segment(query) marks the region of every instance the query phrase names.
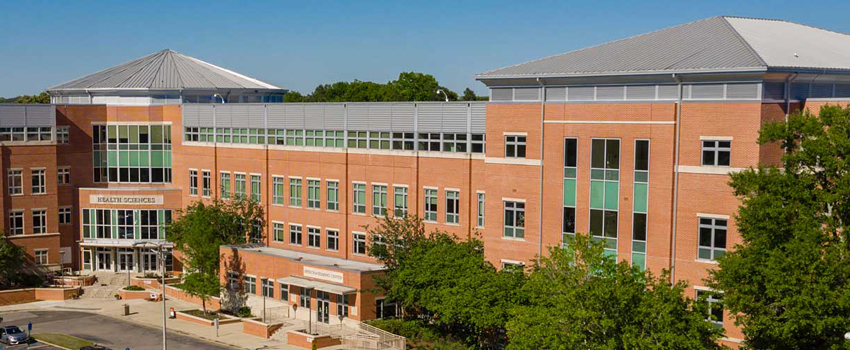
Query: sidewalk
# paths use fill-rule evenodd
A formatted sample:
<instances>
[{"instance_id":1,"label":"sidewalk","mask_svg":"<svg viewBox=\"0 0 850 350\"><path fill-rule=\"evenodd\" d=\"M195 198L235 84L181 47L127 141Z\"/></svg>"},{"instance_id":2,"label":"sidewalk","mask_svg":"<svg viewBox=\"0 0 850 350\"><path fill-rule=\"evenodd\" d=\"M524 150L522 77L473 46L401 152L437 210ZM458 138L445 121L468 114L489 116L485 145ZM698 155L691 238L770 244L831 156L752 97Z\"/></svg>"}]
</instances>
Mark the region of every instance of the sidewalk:
<instances>
[{"instance_id":1,"label":"sidewalk","mask_svg":"<svg viewBox=\"0 0 850 350\"><path fill-rule=\"evenodd\" d=\"M155 328L161 330L162 324L162 302L154 302L142 300L116 300L112 298L104 298L102 299L83 299L63 301L46 301L4 306L0 307L0 312L34 310L69 310L96 313L122 320ZM220 325L217 337L215 327L201 325L177 319L168 319L166 323L169 334L174 332L231 347L243 349L271 349L304 350L297 347L290 346L280 341L271 339L264 339L243 333L243 324L239 323ZM177 311L199 309L197 305L176 300L169 299L165 301L167 309L172 307ZM121 316L124 303L129 305L131 314L127 316Z\"/></svg>"}]
</instances>

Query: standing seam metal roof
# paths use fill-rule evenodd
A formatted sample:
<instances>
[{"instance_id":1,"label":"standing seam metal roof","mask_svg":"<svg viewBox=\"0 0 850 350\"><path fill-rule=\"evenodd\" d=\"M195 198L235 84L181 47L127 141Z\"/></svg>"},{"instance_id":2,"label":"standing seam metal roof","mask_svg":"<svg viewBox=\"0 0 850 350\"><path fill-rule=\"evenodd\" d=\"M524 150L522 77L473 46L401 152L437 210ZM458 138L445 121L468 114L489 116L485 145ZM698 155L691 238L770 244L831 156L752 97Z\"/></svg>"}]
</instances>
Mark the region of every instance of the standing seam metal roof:
<instances>
[{"instance_id":1,"label":"standing seam metal roof","mask_svg":"<svg viewBox=\"0 0 850 350\"><path fill-rule=\"evenodd\" d=\"M283 90L281 88L209 63L167 49L61 84L47 89L51 91L98 89L113 90L172 90L241 89Z\"/></svg>"},{"instance_id":2,"label":"standing seam metal roof","mask_svg":"<svg viewBox=\"0 0 850 350\"><path fill-rule=\"evenodd\" d=\"M713 17L611 42L493 70L477 75L478 79L519 77L657 73L711 71L730 71L765 70L770 67L808 67L842 69L850 69L850 35L843 34L785 21L735 17ZM800 52L799 57L794 58L793 52ZM807 59L801 59L804 51Z\"/></svg>"}]
</instances>

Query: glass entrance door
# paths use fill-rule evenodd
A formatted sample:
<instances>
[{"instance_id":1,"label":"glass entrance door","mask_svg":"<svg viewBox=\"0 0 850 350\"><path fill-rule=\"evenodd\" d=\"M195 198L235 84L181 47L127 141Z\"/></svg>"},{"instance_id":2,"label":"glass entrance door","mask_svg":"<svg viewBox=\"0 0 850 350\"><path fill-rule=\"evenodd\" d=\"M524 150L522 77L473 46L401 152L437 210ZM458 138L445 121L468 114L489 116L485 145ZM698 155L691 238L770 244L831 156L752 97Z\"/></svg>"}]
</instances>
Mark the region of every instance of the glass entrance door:
<instances>
[{"instance_id":1,"label":"glass entrance door","mask_svg":"<svg viewBox=\"0 0 850 350\"><path fill-rule=\"evenodd\" d=\"M323 323L329 323L329 293L322 291L316 291L316 296L318 301L317 310L317 321Z\"/></svg>"},{"instance_id":2,"label":"glass entrance door","mask_svg":"<svg viewBox=\"0 0 850 350\"><path fill-rule=\"evenodd\" d=\"M102 271L112 271L112 256L111 252L100 251L96 253L97 261L97 270Z\"/></svg>"},{"instance_id":3,"label":"glass entrance door","mask_svg":"<svg viewBox=\"0 0 850 350\"><path fill-rule=\"evenodd\" d=\"M133 270L134 261L133 256L133 252L119 252L118 259L118 270L124 272L128 272Z\"/></svg>"},{"instance_id":4,"label":"glass entrance door","mask_svg":"<svg viewBox=\"0 0 850 350\"><path fill-rule=\"evenodd\" d=\"M157 254L155 253L147 252L142 254L142 258L143 270L146 272L150 272L157 271Z\"/></svg>"}]
</instances>

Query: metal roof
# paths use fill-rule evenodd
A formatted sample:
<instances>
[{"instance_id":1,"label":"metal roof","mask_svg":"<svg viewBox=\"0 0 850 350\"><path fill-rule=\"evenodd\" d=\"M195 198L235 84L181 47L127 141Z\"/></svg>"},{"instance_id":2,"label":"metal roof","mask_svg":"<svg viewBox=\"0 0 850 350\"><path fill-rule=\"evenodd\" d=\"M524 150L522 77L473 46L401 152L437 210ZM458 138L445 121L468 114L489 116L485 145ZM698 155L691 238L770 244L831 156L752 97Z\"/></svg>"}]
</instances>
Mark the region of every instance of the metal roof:
<instances>
[{"instance_id":1,"label":"metal roof","mask_svg":"<svg viewBox=\"0 0 850 350\"><path fill-rule=\"evenodd\" d=\"M277 90L284 91L281 88L261 81L171 50L167 49L58 85L48 88L48 91L89 90L199 90L236 89Z\"/></svg>"},{"instance_id":2,"label":"metal roof","mask_svg":"<svg viewBox=\"0 0 850 350\"><path fill-rule=\"evenodd\" d=\"M809 68L850 69L850 35L825 30L785 21L721 16L709 18L636 36L490 71L476 75L478 79L588 76L712 72L749 72L765 71L772 67L802 67Z\"/></svg>"}]
</instances>

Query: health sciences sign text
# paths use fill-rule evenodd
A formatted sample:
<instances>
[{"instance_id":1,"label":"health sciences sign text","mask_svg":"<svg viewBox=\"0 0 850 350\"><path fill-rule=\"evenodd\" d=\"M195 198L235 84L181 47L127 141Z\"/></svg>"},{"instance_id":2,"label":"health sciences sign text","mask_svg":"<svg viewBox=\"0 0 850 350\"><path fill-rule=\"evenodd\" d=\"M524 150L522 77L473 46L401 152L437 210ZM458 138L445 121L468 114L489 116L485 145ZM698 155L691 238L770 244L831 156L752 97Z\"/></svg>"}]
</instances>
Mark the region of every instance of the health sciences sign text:
<instances>
[{"instance_id":1,"label":"health sciences sign text","mask_svg":"<svg viewBox=\"0 0 850 350\"><path fill-rule=\"evenodd\" d=\"M163 196L159 195L148 196L140 195L90 195L90 204L105 204L128 205L160 205L164 203Z\"/></svg>"}]
</instances>

